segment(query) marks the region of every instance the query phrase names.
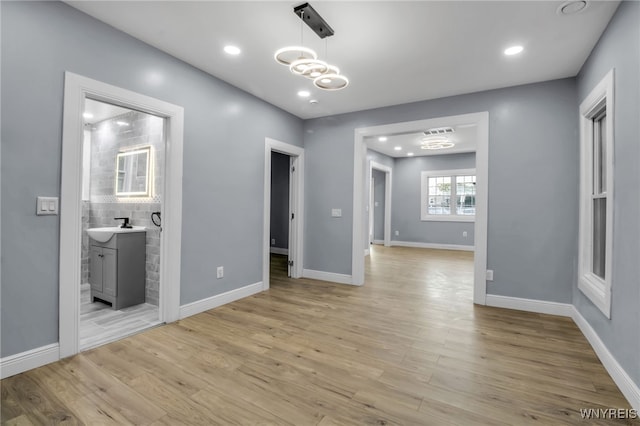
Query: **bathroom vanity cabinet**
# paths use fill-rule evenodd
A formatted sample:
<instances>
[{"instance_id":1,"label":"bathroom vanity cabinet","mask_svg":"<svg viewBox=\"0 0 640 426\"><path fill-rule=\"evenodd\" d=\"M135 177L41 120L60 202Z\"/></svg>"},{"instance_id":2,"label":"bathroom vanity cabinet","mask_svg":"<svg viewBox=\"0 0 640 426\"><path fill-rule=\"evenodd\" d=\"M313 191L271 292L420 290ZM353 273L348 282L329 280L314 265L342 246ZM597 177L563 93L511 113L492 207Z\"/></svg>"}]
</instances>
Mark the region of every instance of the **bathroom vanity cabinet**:
<instances>
[{"instance_id":1,"label":"bathroom vanity cabinet","mask_svg":"<svg viewBox=\"0 0 640 426\"><path fill-rule=\"evenodd\" d=\"M89 280L91 287L91 301L98 299L111 303L113 308L117 310L145 302L145 266L146 232L130 232L128 233L115 233L107 242L99 242L90 238L90 269Z\"/></svg>"}]
</instances>

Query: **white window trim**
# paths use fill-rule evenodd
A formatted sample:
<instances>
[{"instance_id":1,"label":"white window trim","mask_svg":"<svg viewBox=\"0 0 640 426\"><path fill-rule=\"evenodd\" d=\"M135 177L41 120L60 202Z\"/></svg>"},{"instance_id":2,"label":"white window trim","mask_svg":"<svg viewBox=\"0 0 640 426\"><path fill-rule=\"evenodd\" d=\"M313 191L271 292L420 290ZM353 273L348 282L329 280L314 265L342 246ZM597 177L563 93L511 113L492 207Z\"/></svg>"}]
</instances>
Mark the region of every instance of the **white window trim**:
<instances>
[{"instance_id":1,"label":"white window trim","mask_svg":"<svg viewBox=\"0 0 640 426\"><path fill-rule=\"evenodd\" d=\"M421 221L436 221L459 222L475 222L475 215L459 215L455 214L445 215L437 215L429 214L427 208L425 185L426 185L425 180L430 177L449 176L465 176L472 175L476 176L476 168L471 169L440 170L426 171L421 171L421 217Z\"/></svg>"},{"instance_id":2,"label":"white window trim","mask_svg":"<svg viewBox=\"0 0 640 426\"><path fill-rule=\"evenodd\" d=\"M607 318L611 318L611 308L613 225L614 180L613 178L614 160L614 71L612 68L583 101L580 105L580 157L581 161L580 182L580 211L578 288L600 309ZM593 140L592 119L601 107L604 100L606 111L606 179L607 183L606 194L607 203L606 208L605 275L603 279L592 273L592 252L593 248L592 235L592 208L591 197L593 173Z\"/></svg>"}]
</instances>

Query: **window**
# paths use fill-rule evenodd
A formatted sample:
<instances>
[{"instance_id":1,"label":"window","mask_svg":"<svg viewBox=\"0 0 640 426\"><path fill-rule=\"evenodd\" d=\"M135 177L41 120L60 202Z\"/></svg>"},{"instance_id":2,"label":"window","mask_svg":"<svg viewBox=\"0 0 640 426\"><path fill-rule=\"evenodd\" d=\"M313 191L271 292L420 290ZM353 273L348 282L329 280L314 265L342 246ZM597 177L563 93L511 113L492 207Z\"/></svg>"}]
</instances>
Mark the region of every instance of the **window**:
<instances>
[{"instance_id":1,"label":"window","mask_svg":"<svg viewBox=\"0 0 640 426\"><path fill-rule=\"evenodd\" d=\"M430 220L451 221L473 221L475 217L476 191L476 180L475 169L467 169L463 170L443 171L422 171L421 182L421 220L426 221Z\"/></svg>"},{"instance_id":2,"label":"window","mask_svg":"<svg viewBox=\"0 0 640 426\"><path fill-rule=\"evenodd\" d=\"M611 282L611 273L610 269L612 249L613 189L613 72L611 70L582 103L580 109L581 180L580 185L580 258L578 287L606 316L610 318Z\"/></svg>"}]
</instances>

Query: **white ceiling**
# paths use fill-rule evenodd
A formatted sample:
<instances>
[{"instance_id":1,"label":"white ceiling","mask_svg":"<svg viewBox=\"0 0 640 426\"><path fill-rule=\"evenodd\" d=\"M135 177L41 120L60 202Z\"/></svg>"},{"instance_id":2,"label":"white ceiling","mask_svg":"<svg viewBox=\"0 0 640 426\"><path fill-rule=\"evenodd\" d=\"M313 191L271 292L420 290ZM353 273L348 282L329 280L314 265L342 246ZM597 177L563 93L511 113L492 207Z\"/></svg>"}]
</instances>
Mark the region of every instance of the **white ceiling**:
<instances>
[{"instance_id":1,"label":"white ceiling","mask_svg":"<svg viewBox=\"0 0 640 426\"><path fill-rule=\"evenodd\" d=\"M554 79L575 76L603 31L618 5L619 1L590 1L587 8L580 13L568 16L556 13L561 1L316 1L310 2L335 31L334 36L322 41L304 24L304 45L315 49L321 58L338 66L351 82L346 89L334 93L315 89L310 80L294 75L273 60L274 51L284 46L300 44L301 21L293 12L293 8L304 1L200 1L190 2L168 1L68 1L70 5L301 118L310 118ZM520 43L526 50L515 57L503 56L504 48ZM231 57L222 52L226 44L234 44L242 49L242 55ZM301 89L310 90L317 106L296 95ZM154 70L156 81L161 81L162 69Z\"/></svg>"},{"instance_id":2,"label":"white ceiling","mask_svg":"<svg viewBox=\"0 0 640 426\"><path fill-rule=\"evenodd\" d=\"M421 156L475 152L477 143L477 129L475 124L466 124L468 125L453 126L454 132L449 134L441 135L456 145L451 148L436 150L426 150L421 148L422 140L426 136L423 132L392 135L382 135L370 136L364 138L367 147L371 149L391 157L406 157L409 153L413 153L413 156ZM384 141L379 141L380 136L387 137ZM395 150L399 146L402 150Z\"/></svg>"},{"instance_id":3,"label":"white ceiling","mask_svg":"<svg viewBox=\"0 0 640 426\"><path fill-rule=\"evenodd\" d=\"M107 103L86 98L85 103L84 113L90 114L90 116L85 116L83 121L87 124L92 124L130 112L131 110Z\"/></svg>"}]
</instances>

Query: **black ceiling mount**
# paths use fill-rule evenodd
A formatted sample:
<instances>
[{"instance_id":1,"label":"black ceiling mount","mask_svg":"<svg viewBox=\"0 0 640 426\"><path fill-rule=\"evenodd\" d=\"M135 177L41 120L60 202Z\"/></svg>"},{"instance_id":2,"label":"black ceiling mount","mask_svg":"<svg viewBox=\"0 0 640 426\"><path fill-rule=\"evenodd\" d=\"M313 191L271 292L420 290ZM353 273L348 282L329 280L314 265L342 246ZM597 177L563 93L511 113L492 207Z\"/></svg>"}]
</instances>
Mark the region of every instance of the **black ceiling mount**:
<instances>
[{"instance_id":1,"label":"black ceiling mount","mask_svg":"<svg viewBox=\"0 0 640 426\"><path fill-rule=\"evenodd\" d=\"M294 7L294 12L322 39L334 35L334 31L309 3L305 3L298 6Z\"/></svg>"}]
</instances>

